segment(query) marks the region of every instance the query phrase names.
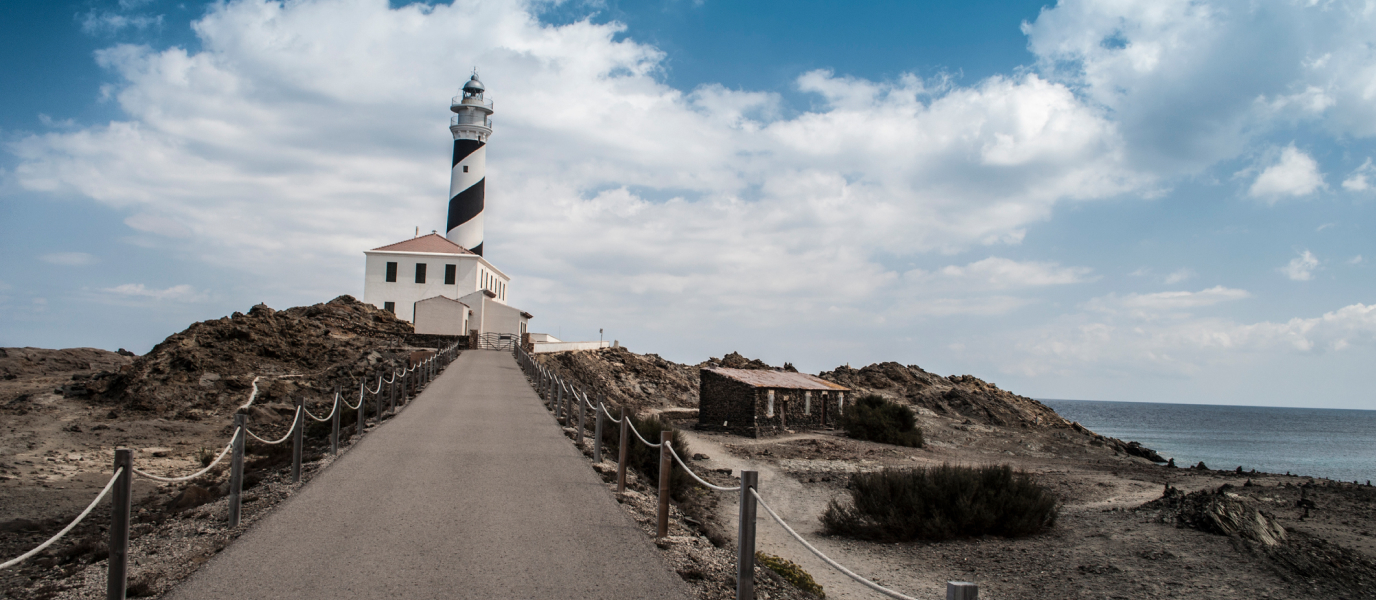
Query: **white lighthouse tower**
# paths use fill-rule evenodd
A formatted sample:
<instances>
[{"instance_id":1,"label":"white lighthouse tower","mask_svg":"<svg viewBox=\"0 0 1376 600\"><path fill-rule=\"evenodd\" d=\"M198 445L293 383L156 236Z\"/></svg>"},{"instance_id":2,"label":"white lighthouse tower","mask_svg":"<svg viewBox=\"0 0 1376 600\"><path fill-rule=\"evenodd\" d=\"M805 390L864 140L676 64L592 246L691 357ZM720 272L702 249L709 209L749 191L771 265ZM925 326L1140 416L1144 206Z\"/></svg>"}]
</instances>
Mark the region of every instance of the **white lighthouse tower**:
<instances>
[{"instance_id":1,"label":"white lighthouse tower","mask_svg":"<svg viewBox=\"0 0 1376 600\"><path fill-rule=\"evenodd\" d=\"M484 99L485 88L475 72L462 89L462 93L451 100L451 110L456 114L451 118L450 130L454 139L454 146L446 232L447 239L480 256L483 254L483 222L485 175L485 144L492 131L490 117L494 111L492 101Z\"/></svg>"},{"instance_id":2,"label":"white lighthouse tower","mask_svg":"<svg viewBox=\"0 0 1376 600\"><path fill-rule=\"evenodd\" d=\"M413 323L417 334L468 335L471 347L478 347L477 339L522 339L533 315L507 304L510 277L482 256L484 233L485 144L491 131L492 102L483 98L485 88L475 73L451 102L450 128L454 141L446 234L421 235L419 226L413 238L365 251L364 301Z\"/></svg>"}]
</instances>

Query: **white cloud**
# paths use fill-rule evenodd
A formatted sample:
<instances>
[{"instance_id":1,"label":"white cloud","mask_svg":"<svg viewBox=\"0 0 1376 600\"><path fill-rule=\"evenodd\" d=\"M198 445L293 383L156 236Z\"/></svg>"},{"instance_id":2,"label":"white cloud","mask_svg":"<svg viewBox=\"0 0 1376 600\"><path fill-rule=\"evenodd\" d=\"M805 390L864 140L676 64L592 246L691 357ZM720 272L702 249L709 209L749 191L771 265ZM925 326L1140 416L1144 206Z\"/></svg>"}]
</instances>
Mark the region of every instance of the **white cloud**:
<instances>
[{"instance_id":1,"label":"white cloud","mask_svg":"<svg viewBox=\"0 0 1376 600\"><path fill-rule=\"evenodd\" d=\"M192 236L192 231L187 227L175 219L149 214L136 214L124 219L124 223L135 230L176 238L186 238Z\"/></svg>"},{"instance_id":2,"label":"white cloud","mask_svg":"<svg viewBox=\"0 0 1376 600\"><path fill-rule=\"evenodd\" d=\"M1049 375L1072 376L1118 374L1185 376L1200 374L1215 366L1249 360L1249 356L1301 353L1309 355L1343 351L1358 347L1376 348L1376 305L1354 304L1313 318L1294 318L1284 322L1241 323L1221 318L1194 318L1142 323L1123 323L1111 318L1102 320L1083 315L1069 315L1047 326L1014 334L1011 340L995 341L988 350L1006 358L1006 371L1031 376Z\"/></svg>"},{"instance_id":3,"label":"white cloud","mask_svg":"<svg viewBox=\"0 0 1376 600\"><path fill-rule=\"evenodd\" d=\"M1084 267L1063 267L1055 263L1045 262L1020 262L998 257L991 257L962 266L947 266L937 272L941 277L956 281L969 282L982 287L1001 289L1070 284L1085 281L1092 269Z\"/></svg>"},{"instance_id":4,"label":"white cloud","mask_svg":"<svg viewBox=\"0 0 1376 600\"><path fill-rule=\"evenodd\" d=\"M1311 279L1313 271L1318 268L1320 263L1316 256L1312 254L1309 250L1305 250L1297 257L1293 259L1285 266L1277 269L1293 281L1307 281Z\"/></svg>"},{"instance_id":5,"label":"white cloud","mask_svg":"<svg viewBox=\"0 0 1376 600\"><path fill-rule=\"evenodd\" d=\"M1249 188L1249 194L1254 197L1266 198L1273 203L1281 196L1300 196L1309 195L1324 185L1324 179L1315 160L1291 144L1282 150L1278 161L1264 169Z\"/></svg>"},{"instance_id":6,"label":"white cloud","mask_svg":"<svg viewBox=\"0 0 1376 600\"><path fill-rule=\"evenodd\" d=\"M61 252L45 254L39 257L42 261L52 264L67 266L82 266L94 264L99 261L94 255L82 252Z\"/></svg>"},{"instance_id":7,"label":"white cloud","mask_svg":"<svg viewBox=\"0 0 1376 600\"><path fill-rule=\"evenodd\" d=\"M1233 0L1067 0L1043 9L1036 21L1023 25L1040 70L1054 80L1078 85L1090 100L1111 109L1127 143L1126 152L1132 165L1149 166L1159 173L1196 173L1218 162L1247 154L1251 144L1299 123L1313 124L1337 136L1376 136L1376 56L1376 13L1365 0L1338 0L1316 3Z\"/></svg>"},{"instance_id":8,"label":"white cloud","mask_svg":"<svg viewBox=\"0 0 1376 600\"><path fill-rule=\"evenodd\" d=\"M126 29L145 30L151 28L160 28L163 23L163 15L129 15L108 11L100 11L94 9L80 16L82 31L89 35L111 35ZM125 5L126 9L131 7Z\"/></svg>"},{"instance_id":9,"label":"white cloud","mask_svg":"<svg viewBox=\"0 0 1376 600\"><path fill-rule=\"evenodd\" d=\"M1181 268L1167 275L1163 280L1166 285L1172 285L1186 281L1197 276L1197 273L1193 270L1189 268Z\"/></svg>"},{"instance_id":10,"label":"white cloud","mask_svg":"<svg viewBox=\"0 0 1376 600\"><path fill-rule=\"evenodd\" d=\"M70 118L59 121L44 113L39 113L38 116L39 121L46 127L65 129L71 129L77 127L75 120Z\"/></svg>"},{"instance_id":11,"label":"white cloud","mask_svg":"<svg viewBox=\"0 0 1376 600\"><path fill-rule=\"evenodd\" d=\"M1185 310L1211 306L1216 304L1248 298L1250 294L1244 290L1216 286L1195 292L1185 291L1172 291L1143 294L1110 294L1092 299L1085 304L1086 308L1096 312L1127 315L1141 319L1152 319L1164 316L1181 316Z\"/></svg>"},{"instance_id":12,"label":"white cloud","mask_svg":"<svg viewBox=\"0 0 1376 600\"><path fill-rule=\"evenodd\" d=\"M1365 263L1364 259L1362 255L1356 255L1346 261L1350 265L1359 265Z\"/></svg>"},{"instance_id":13,"label":"white cloud","mask_svg":"<svg viewBox=\"0 0 1376 600\"><path fill-rule=\"evenodd\" d=\"M1376 176L1376 167L1373 167L1373 163L1372 159L1368 157L1364 163L1350 174L1342 183L1342 187L1350 191L1359 192L1367 191L1372 188L1372 183L1369 181L1368 176Z\"/></svg>"},{"instance_id":14,"label":"white cloud","mask_svg":"<svg viewBox=\"0 0 1376 600\"><path fill-rule=\"evenodd\" d=\"M136 284L131 283L108 288L99 289L102 293L131 298L142 298L163 301L194 302L203 300L207 297L205 293L196 291L191 285L185 284L172 286L165 289L151 289L142 284Z\"/></svg>"},{"instance_id":15,"label":"white cloud","mask_svg":"<svg viewBox=\"0 0 1376 600\"><path fill-rule=\"evenodd\" d=\"M617 24L542 25L532 14L540 5L496 1L389 8L385 0L268 2L241 0L211 4L195 26L199 50L120 45L99 52L98 61L115 75L104 89L124 115L109 123L24 137L7 145L18 165L4 177L27 190L82 196L126 214L132 243L251 274L262 290L312 302L359 288L360 252L443 223L449 147L445 101L476 64L496 101L496 129L489 148L488 256L515 276L513 304L572 322L607 319L690 338L748 331L786 345L789 331L815 339L932 317L1005 315L1042 300L1034 294L1094 278L1089 268L994 257L924 273L891 266L931 252L997 254L1067 203L1160 193L1180 177L1256 154L1259 145L1286 144L1298 122L1353 139L1376 135L1376 24L1361 4L1161 0L1064 0L1026 26L1035 67L970 83L905 75L877 82L823 70L797 74L796 88L817 101L802 113L786 110L779 94L709 85L682 91L661 83L669 57ZM1047 347L1059 345L1091 365L1151 358L1206 363L1208 344L1171 341L1234 333L1244 325L1193 316L1247 296L1222 286L1189 292L1103 295L1038 334L1046 343L1003 344L1009 364L1069 366ZM1325 185L1318 162L1291 144L1249 171L1251 192L1273 199L1313 193ZM105 294L148 300L198 296L188 285L159 290L128 283ZM1140 272L1173 287L1196 275L1184 268L1165 275Z\"/></svg>"},{"instance_id":16,"label":"white cloud","mask_svg":"<svg viewBox=\"0 0 1376 600\"><path fill-rule=\"evenodd\" d=\"M447 100L475 63L496 102L495 129L488 156L488 255L518 277L513 302L554 305L573 297L630 313L709 310L723 288L734 291L723 319L781 323L819 307L842 306L868 316L889 303L912 301L898 274L874 258L1020 243L1028 227L1047 219L1056 205L1144 191L1154 179L1124 165L1121 139L1103 110L1084 104L1069 87L1029 73L992 77L964 87L907 76L875 82L817 70L799 75L797 88L820 99L813 110L782 117L777 94L709 85L684 93L659 82L666 55L612 24L541 25L524 4L499 2L390 9L385 1L272 3L243 1L213 5L195 27L201 51L120 45L99 52L98 61L120 77L110 92L128 118L76 131L32 135L9 146L19 159L13 178L28 190L75 193L131 214L125 223L189 258L254 273L264 285L314 299L357 287L359 252L443 223L448 175ZM1087 272L1047 263L1018 267L996 261L963 267L962 278L978 289L1077 281Z\"/></svg>"}]
</instances>

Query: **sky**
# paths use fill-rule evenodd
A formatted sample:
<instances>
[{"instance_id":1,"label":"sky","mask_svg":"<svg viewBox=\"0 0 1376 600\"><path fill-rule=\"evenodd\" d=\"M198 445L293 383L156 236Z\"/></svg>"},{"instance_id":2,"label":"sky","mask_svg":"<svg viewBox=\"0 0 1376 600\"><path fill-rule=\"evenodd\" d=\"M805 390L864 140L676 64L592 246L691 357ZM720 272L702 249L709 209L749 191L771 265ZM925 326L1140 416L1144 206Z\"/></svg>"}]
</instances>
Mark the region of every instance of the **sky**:
<instances>
[{"instance_id":1,"label":"sky","mask_svg":"<svg viewBox=\"0 0 1376 600\"><path fill-rule=\"evenodd\" d=\"M891 360L942 374L972 374L1024 395L1046 398L1373 409L1376 353L1376 5L1371 2L1148 0L947 3L723 2L716 0L403 3L382 0L169 2L155 0L6 2L0 15L0 324L0 346L127 348L140 353L197 320L218 318L262 302L280 309L362 292L363 251L443 227L449 172L448 101L476 67L496 104L487 164L486 256L511 277L510 303L536 315L531 328L567 339L596 339L599 328L631 349L691 364L732 351L810 372Z\"/></svg>"}]
</instances>

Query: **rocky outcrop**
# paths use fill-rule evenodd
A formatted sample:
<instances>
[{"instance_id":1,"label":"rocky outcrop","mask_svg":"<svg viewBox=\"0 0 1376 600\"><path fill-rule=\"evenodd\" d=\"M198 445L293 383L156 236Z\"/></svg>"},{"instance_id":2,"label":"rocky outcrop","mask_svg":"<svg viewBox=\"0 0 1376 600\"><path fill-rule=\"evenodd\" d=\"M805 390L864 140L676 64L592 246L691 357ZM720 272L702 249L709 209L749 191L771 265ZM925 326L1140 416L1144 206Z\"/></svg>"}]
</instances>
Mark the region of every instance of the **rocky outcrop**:
<instances>
[{"instance_id":1,"label":"rocky outcrop","mask_svg":"<svg viewBox=\"0 0 1376 600\"><path fill-rule=\"evenodd\" d=\"M1178 527L1185 527L1219 535L1240 537L1270 547L1280 545L1287 537L1287 532L1272 516L1257 509L1239 495L1229 492L1231 486L1225 485L1216 490L1203 490L1187 494L1169 485L1161 498L1143 505L1139 510L1157 511L1160 522L1172 522Z\"/></svg>"},{"instance_id":2,"label":"rocky outcrop","mask_svg":"<svg viewBox=\"0 0 1376 600\"><path fill-rule=\"evenodd\" d=\"M19 378L62 374L86 371L112 371L132 362L131 355L92 348L45 349L26 347L22 348L0 348L0 379L11 380Z\"/></svg>"},{"instance_id":3,"label":"rocky outcrop","mask_svg":"<svg viewBox=\"0 0 1376 600\"><path fill-rule=\"evenodd\" d=\"M736 352L730 352L720 359L713 357L698 365L699 368L708 367L717 367L747 370L776 370L777 368L757 359L749 359ZM791 364L786 363L784 370L795 372Z\"/></svg>"},{"instance_id":4,"label":"rocky outcrop","mask_svg":"<svg viewBox=\"0 0 1376 600\"><path fill-rule=\"evenodd\" d=\"M261 401L283 401L299 396L311 401L332 393L336 381L355 386L362 378L394 364L404 364L409 351L407 341L414 331L410 323L395 318L392 314L344 295L325 303L277 311L259 303L246 314L236 312L232 316L195 323L183 331L170 336L147 353L116 371L94 379L97 399L126 408L194 418L194 411L224 413L243 402L254 377L258 375Z\"/></svg>"},{"instance_id":5,"label":"rocky outcrop","mask_svg":"<svg viewBox=\"0 0 1376 600\"><path fill-rule=\"evenodd\" d=\"M635 354L621 346L597 351L564 352L539 355L538 360L562 373L566 377L587 387L590 393L604 395L609 403L615 406L625 406L634 411L675 407L697 408L699 389L698 367L674 363L654 354Z\"/></svg>"},{"instance_id":6,"label":"rocky outcrop","mask_svg":"<svg viewBox=\"0 0 1376 600\"><path fill-rule=\"evenodd\" d=\"M1067 427L1071 424L1058 415L1054 410L1035 400L1000 389L996 385L970 375L944 377L927 372L916 365L905 366L894 362L883 362L856 369L844 366L820 374L821 378L846 386L860 393L872 393L930 410L938 415L965 419L984 424L1008 427Z\"/></svg>"}]
</instances>

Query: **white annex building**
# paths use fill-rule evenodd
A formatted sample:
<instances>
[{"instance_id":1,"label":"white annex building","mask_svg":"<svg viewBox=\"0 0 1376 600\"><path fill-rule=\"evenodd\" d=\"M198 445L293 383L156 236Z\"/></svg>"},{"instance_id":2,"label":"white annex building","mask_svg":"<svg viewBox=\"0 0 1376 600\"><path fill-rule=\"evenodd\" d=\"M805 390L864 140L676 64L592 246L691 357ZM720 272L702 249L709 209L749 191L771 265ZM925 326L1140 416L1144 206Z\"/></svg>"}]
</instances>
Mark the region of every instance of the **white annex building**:
<instances>
[{"instance_id":1,"label":"white annex building","mask_svg":"<svg viewBox=\"0 0 1376 600\"><path fill-rule=\"evenodd\" d=\"M506 304L510 277L483 257L483 219L485 180L485 146L491 130L492 101L484 99L484 87L475 74L450 104L454 113L450 126L454 141L446 236L432 233L366 251L364 301L394 313L398 318L412 322L417 333L447 335L512 334L518 339L528 332L528 322L532 315Z\"/></svg>"}]
</instances>

